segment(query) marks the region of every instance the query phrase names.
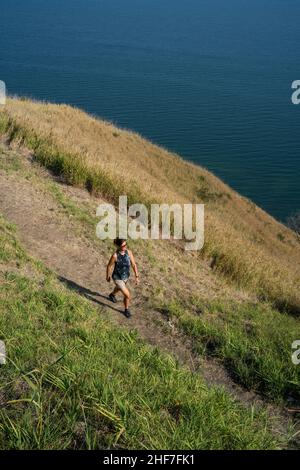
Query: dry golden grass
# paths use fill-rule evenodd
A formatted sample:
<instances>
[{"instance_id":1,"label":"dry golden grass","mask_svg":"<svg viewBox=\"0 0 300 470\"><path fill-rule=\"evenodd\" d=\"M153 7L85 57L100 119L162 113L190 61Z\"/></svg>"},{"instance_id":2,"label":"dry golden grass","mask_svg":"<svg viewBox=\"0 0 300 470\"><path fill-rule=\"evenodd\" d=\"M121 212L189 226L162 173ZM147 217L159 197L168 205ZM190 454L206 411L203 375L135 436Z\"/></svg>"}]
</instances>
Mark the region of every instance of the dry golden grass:
<instances>
[{"instance_id":1,"label":"dry golden grass","mask_svg":"<svg viewBox=\"0 0 300 470\"><path fill-rule=\"evenodd\" d=\"M239 284L274 302L277 307L295 313L300 313L300 243L295 234L251 202L234 191L219 179L205 169L188 162L132 132L117 128L110 123L93 117L78 109L65 105L58 105L18 99L9 99L0 114L0 130L13 140L33 149L39 161L48 167L63 174L66 180L71 183L88 187L91 191L115 202L119 194L128 193L131 201L179 203L188 202L204 202L206 211L205 247L201 254L211 260L212 267Z\"/></svg>"}]
</instances>

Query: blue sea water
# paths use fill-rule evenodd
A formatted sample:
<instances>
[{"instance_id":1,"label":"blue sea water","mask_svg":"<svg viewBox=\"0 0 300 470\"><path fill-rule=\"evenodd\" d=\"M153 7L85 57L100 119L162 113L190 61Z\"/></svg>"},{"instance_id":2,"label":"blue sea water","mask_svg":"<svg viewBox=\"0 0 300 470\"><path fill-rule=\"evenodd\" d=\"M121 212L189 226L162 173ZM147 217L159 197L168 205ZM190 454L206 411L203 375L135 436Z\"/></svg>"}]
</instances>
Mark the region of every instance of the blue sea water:
<instances>
[{"instance_id":1,"label":"blue sea water","mask_svg":"<svg viewBox=\"0 0 300 470\"><path fill-rule=\"evenodd\" d=\"M119 126L136 130L144 136L192 161L204 166L280 220L285 221L289 215L300 209L300 158L299 153L300 107L291 103L291 85L294 80L300 80L300 0L47 0L0 0L0 79L5 81L10 94L24 95L56 102L67 102L112 121Z\"/></svg>"}]
</instances>

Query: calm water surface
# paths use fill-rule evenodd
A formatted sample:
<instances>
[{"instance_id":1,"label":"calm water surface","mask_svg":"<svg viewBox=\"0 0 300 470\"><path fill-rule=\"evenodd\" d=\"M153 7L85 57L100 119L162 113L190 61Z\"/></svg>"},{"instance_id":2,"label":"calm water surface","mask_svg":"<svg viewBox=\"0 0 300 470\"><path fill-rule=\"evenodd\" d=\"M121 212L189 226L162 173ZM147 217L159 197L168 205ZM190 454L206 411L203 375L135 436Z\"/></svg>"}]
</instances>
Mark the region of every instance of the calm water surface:
<instances>
[{"instance_id":1,"label":"calm water surface","mask_svg":"<svg viewBox=\"0 0 300 470\"><path fill-rule=\"evenodd\" d=\"M120 126L136 130L146 137L211 170L244 195L249 197L277 218L284 221L290 214L300 209L300 158L299 154L300 106L291 105L291 82L300 78L300 2L295 0L52 0L0 0L0 79L5 81L10 94L27 95L40 99L70 103L111 121Z\"/></svg>"}]
</instances>

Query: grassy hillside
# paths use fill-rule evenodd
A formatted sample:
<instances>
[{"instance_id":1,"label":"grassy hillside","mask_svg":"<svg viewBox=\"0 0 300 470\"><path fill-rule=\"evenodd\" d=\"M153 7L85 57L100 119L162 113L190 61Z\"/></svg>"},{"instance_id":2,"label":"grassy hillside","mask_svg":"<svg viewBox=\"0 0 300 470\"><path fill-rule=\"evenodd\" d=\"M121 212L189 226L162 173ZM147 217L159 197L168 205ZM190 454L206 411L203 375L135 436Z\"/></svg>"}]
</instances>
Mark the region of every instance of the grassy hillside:
<instances>
[{"instance_id":1,"label":"grassy hillside","mask_svg":"<svg viewBox=\"0 0 300 470\"><path fill-rule=\"evenodd\" d=\"M260 299L270 300L276 308L298 315L300 311L300 244L295 234L248 200L235 192L213 175L204 169L189 163L133 133L117 128L110 123L96 119L80 110L64 105L56 105L17 99L9 99L6 106L0 109L0 131L7 134L11 140L25 145L34 151L35 158L49 169L63 176L68 183L87 188L92 194L99 195L115 203L120 194L127 194L130 202L204 202L206 206L206 242L200 256L204 256L210 261L212 268L236 283L256 293Z\"/></svg>"},{"instance_id":2,"label":"grassy hillside","mask_svg":"<svg viewBox=\"0 0 300 470\"><path fill-rule=\"evenodd\" d=\"M27 256L17 240L12 226L0 217L0 337L6 341L8 364L1 369L0 403L0 449L92 449L96 448L209 449L269 449L285 445L286 437L270 433L276 424L267 419L264 413L246 409L220 388L207 388L199 376L179 366L174 359L143 343L133 331L120 330L99 317L99 311L77 294L70 293L51 272Z\"/></svg>"},{"instance_id":3,"label":"grassy hillside","mask_svg":"<svg viewBox=\"0 0 300 470\"><path fill-rule=\"evenodd\" d=\"M300 337L299 257L300 245L296 235L208 172L187 162L131 132L122 130L68 106L9 99L6 106L0 108L0 132L10 145L0 143L0 211L17 224L18 233L4 218L0 219L0 338L7 342L9 363L0 370L4 380L0 388L0 448L98 448L115 446L119 448L277 448L287 446L289 421L285 418L284 432L282 426L282 409L287 406L300 407L300 367L291 363L291 343ZM166 241L130 241L141 270L142 283L134 295L134 315L128 329L120 329L121 319L111 323L107 308L98 302L106 292L104 268L112 249L111 241L99 241L95 235L95 210L100 201L118 202L118 195L129 194L130 202L206 202L206 243L202 253L185 252L180 244ZM234 400L231 393L217 387L208 388L203 379L201 366L196 372L184 358L185 368L173 358L179 355L173 343L174 336L180 342L188 342L188 354L195 360L214 361L228 372L232 383L242 385L242 405ZM252 410L243 394L246 390L260 393L265 402L260 412ZM281 416L279 425L266 414L271 401L274 415ZM30 258L27 252L44 260L43 264ZM153 348L146 344L148 340L159 348ZM97 256L100 267L93 262Z\"/></svg>"},{"instance_id":4,"label":"grassy hillside","mask_svg":"<svg viewBox=\"0 0 300 470\"><path fill-rule=\"evenodd\" d=\"M153 334L158 345L160 328L169 330L169 321L187 337L191 339L194 355L207 358L216 358L222 362L234 380L249 390L258 391L270 400L280 403L287 403L292 399L300 402L300 369L291 362L291 343L300 336L300 319L279 311L269 302L263 301L229 283L215 272L203 261L195 259L192 253L184 252L175 244L164 241L129 241L134 251L142 275L142 283L134 296L134 308L137 312L133 322L135 328L141 327L141 333L150 331L148 320L153 316L153 311L159 312L153 324ZM54 255L43 259L46 263L73 280L76 272L83 269L82 256L85 260L86 274L78 280L80 284L103 293L109 288L104 281L105 267L112 250L112 241L99 241L95 235L96 218L94 211L100 199L91 197L83 190L75 190L54 180L37 164L28 163L26 155L18 150L0 150L0 186L0 201L6 197L8 205L16 206L18 216L22 214L23 218L12 219L22 228L23 238L29 237L27 245L35 256L40 256L49 251ZM62 267L70 261L69 245L77 245L83 255L73 261L68 273ZM51 234L49 243L39 226L45 226L45 231ZM100 267L92 266L96 251ZM56 253L53 237L62 248ZM33 222L38 227L36 232L29 233ZM39 217L50 210L48 221ZM65 232L61 234L55 227L65 226ZM71 233L75 233L74 240L66 239ZM88 243L95 247L95 252L88 249ZM83 246L81 241L83 237L88 238ZM136 305L136 293L141 297ZM36 237L38 245L32 245ZM51 224L51 229L46 228Z\"/></svg>"},{"instance_id":5,"label":"grassy hillside","mask_svg":"<svg viewBox=\"0 0 300 470\"><path fill-rule=\"evenodd\" d=\"M291 345L295 338L300 338L300 321L274 310L268 303L258 303L250 302L238 303L232 300L216 299L208 301L200 298L195 298L185 305L175 301L165 304L164 309L171 319L176 319L181 329L192 339L194 349L198 354L216 357L224 361L229 371L236 380L248 389L259 391L264 396L277 402L294 400L300 403L300 369L291 362ZM195 316L195 308L198 313Z\"/></svg>"}]
</instances>

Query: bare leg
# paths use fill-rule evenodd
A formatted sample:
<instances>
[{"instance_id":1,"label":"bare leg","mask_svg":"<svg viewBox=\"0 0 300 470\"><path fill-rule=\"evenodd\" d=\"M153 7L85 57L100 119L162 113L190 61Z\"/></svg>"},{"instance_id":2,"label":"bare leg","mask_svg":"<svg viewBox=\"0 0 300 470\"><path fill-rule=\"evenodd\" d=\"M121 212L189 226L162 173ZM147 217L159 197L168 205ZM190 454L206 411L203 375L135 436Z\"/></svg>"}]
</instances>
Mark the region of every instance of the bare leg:
<instances>
[{"instance_id":1,"label":"bare leg","mask_svg":"<svg viewBox=\"0 0 300 470\"><path fill-rule=\"evenodd\" d=\"M124 297L124 306L126 310L130 307L129 306L130 298L125 296Z\"/></svg>"},{"instance_id":2,"label":"bare leg","mask_svg":"<svg viewBox=\"0 0 300 470\"><path fill-rule=\"evenodd\" d=\"M113 295L116 295L120 290L120 288L116 286L115 286L114 290L112 292Z\"/></svg>"},{"instance_id":3,"label":"bare leg","mask_svg":"<svg viewBox=\"0 0 300 470\"><path fill-rule=\"evenodd\" d=\"M124 305L125 309L128 309L129 307L129 305L131 297L130 293L127 287L124 287L121 289L124 296Z\"/></svg>"}]
</instances>

